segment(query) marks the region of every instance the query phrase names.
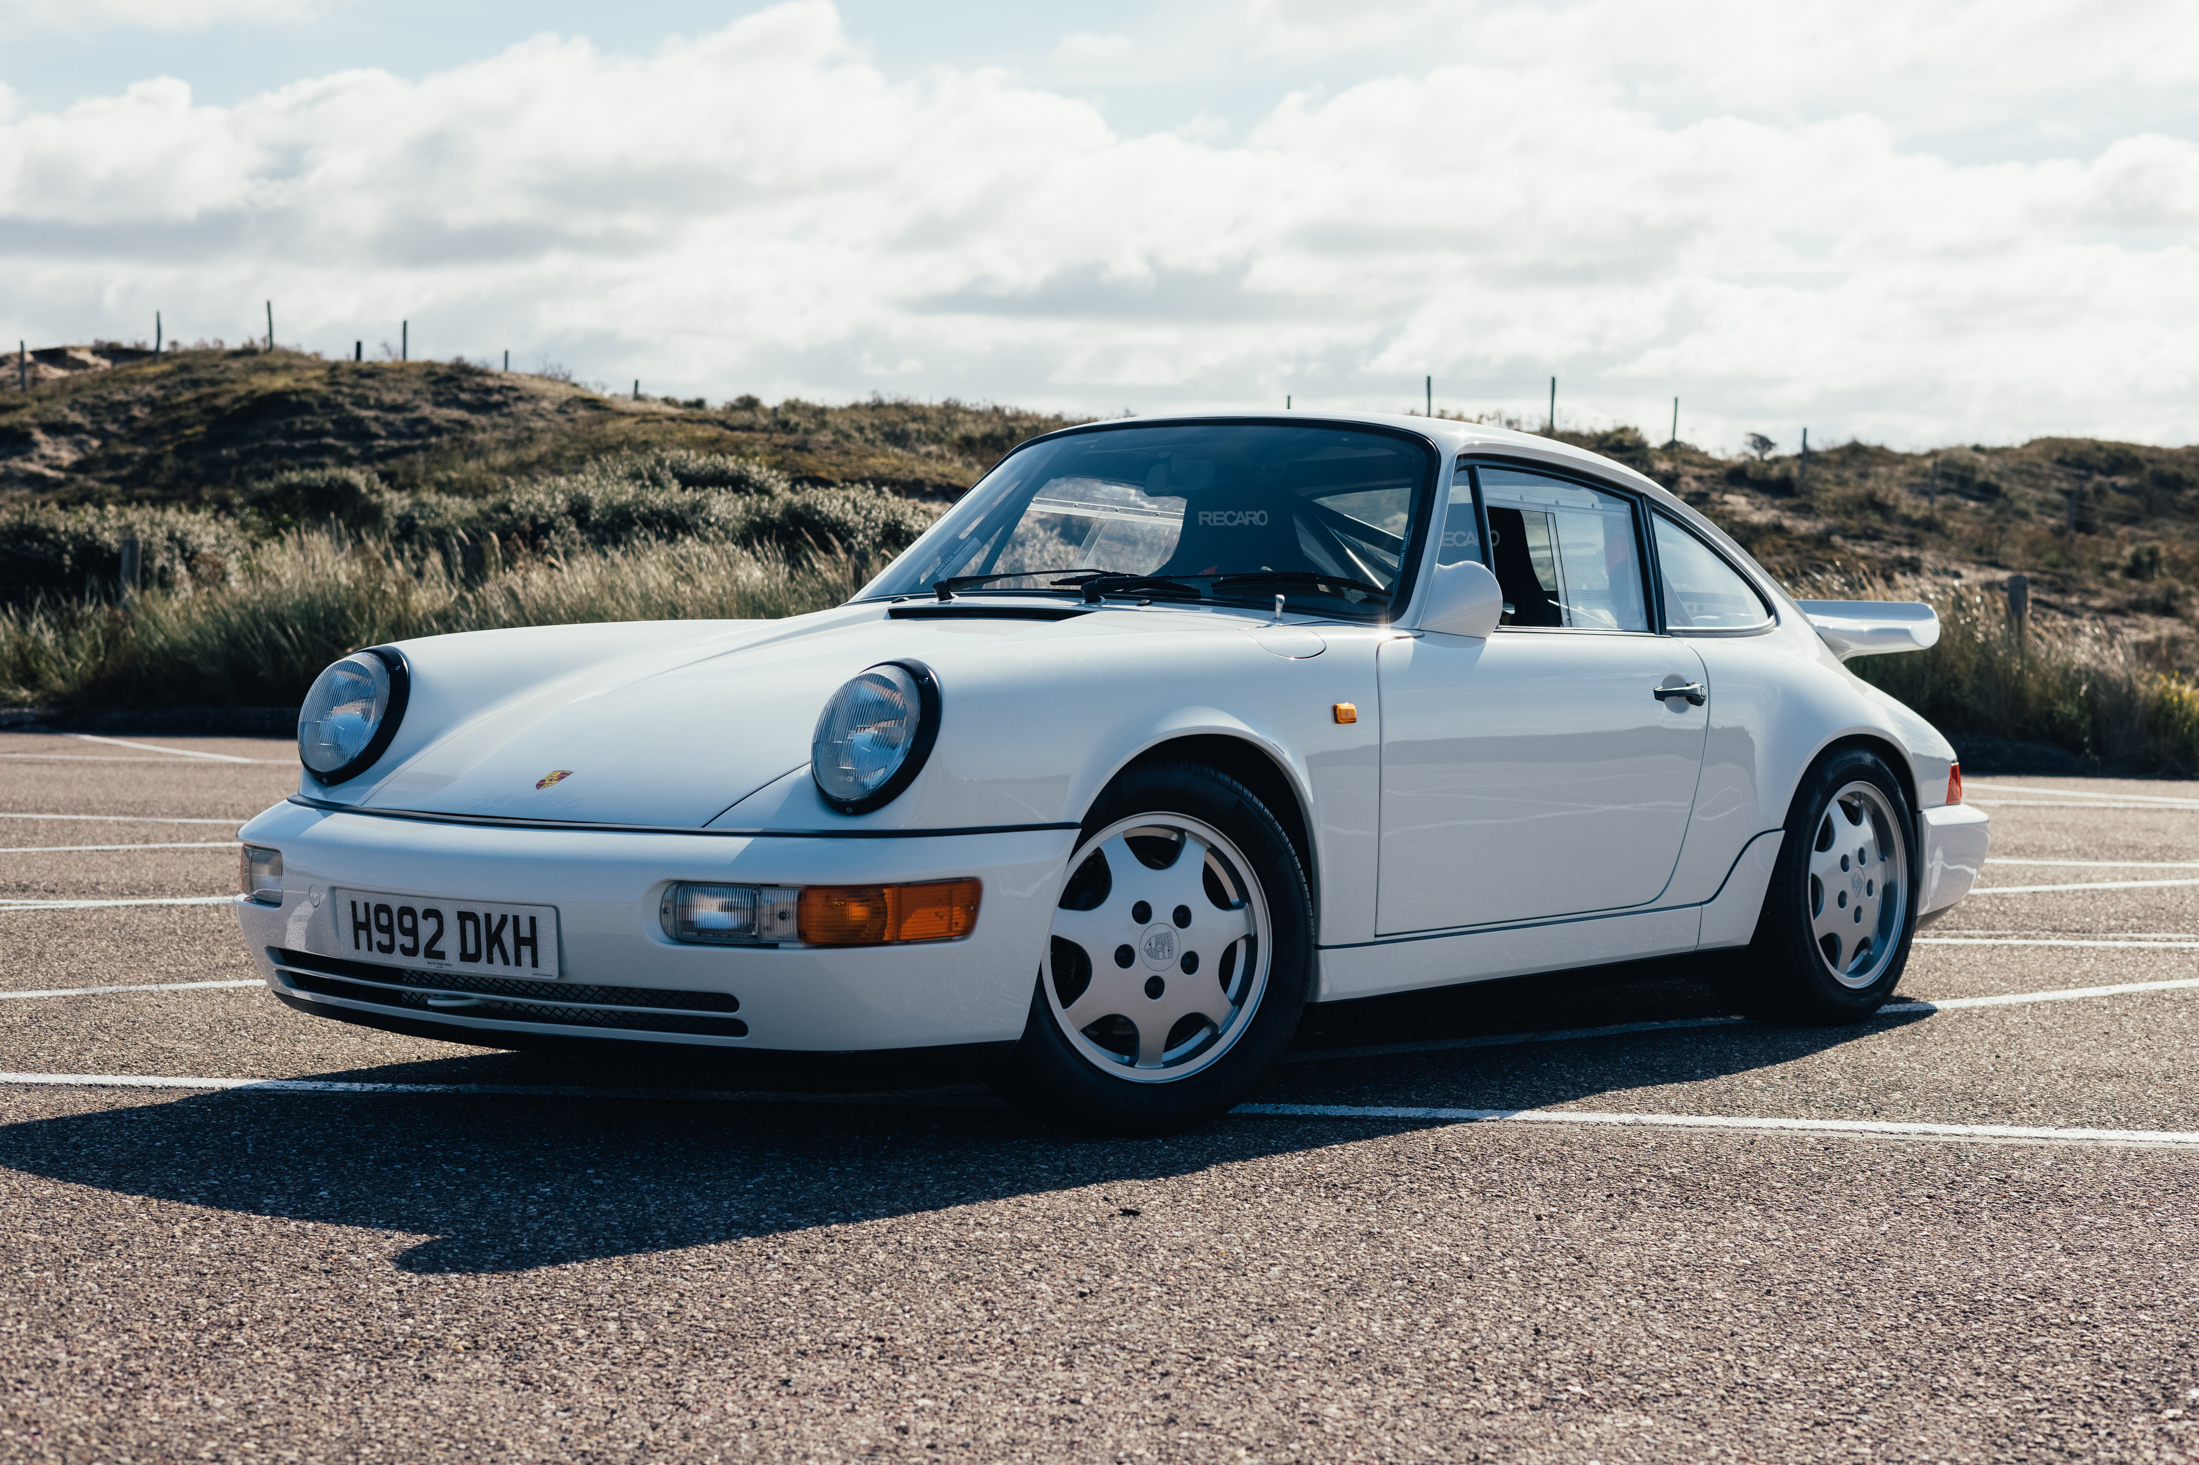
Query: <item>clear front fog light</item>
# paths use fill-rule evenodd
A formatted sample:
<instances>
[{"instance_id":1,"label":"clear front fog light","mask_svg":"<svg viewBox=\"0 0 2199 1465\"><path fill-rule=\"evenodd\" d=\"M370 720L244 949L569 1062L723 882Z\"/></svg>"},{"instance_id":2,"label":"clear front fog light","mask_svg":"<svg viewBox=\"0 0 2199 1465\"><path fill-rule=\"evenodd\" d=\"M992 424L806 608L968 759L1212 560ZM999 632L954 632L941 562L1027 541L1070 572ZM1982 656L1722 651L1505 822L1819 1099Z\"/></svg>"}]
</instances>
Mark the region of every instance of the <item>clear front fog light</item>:
<instances>
[{"instance_id":1,"label":"clear front fog light","mask_svg":"<svg viewBox=\"0 0 2199 1465\"><path fill-rule=\"evenodd\" d=\"M679 883L668 887L660 902L660 925L668 937L677 942L707 944L752 944L794 940L796 936L798 888Z\"/></svg>"},{"instance_id":2,"label":"clear front fog light","mask_svg":"<svg viewBox=\"0 0 2199 1465\"><path fill-rule=\"evenodd\" d=\"M282 899L284 866L281 852L271 848L243 845L240 850L240 895L257 903L280 906Z\"/></svg>"}]
</instances>

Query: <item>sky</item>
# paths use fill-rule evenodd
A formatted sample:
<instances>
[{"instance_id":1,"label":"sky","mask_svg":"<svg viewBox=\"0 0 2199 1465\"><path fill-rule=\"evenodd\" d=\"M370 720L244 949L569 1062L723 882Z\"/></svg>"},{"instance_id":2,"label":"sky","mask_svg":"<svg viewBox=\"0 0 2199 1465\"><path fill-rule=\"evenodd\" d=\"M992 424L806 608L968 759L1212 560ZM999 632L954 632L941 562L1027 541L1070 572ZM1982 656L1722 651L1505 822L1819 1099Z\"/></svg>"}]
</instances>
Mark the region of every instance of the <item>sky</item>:
<instances>
[{"instance_id":1,"label":"sky","mask_svg":"<svg viewBox=\"0 0 2199 1465\"><path fill-rule=\"evenodd\" d=\"M2156 0L1848 0L1837 8L1703 0L1128 0L1109 6L979 0L435 5L407 0L0 0L0 339L42 345L145 338L242 340L260 335L334 356L408 339L413 355L564 368L583 381L677 397L960 398L1087 414L1265 408L1420 410L1508 414L1540 426L1555 376L1559 424L1671 433L1722 450L1759 431L1788 448L1858 439L1908 448L2072 434L2181 445L2199 438L2199 17Z\"/></svg>"}]
</instances>

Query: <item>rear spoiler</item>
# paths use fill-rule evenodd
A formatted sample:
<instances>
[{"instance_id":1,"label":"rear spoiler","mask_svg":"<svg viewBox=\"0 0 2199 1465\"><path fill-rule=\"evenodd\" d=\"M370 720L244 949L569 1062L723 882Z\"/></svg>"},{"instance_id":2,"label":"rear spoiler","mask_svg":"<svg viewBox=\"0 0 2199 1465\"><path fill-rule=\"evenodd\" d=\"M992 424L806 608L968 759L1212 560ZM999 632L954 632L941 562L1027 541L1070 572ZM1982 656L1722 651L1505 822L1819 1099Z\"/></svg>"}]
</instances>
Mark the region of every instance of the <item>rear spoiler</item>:
<instances>
[{"instance_id":1,"label":"rear spoiler","mask_svg":"<svg viewBox=\"0 0 2199 1465\"><path fill-rule=\"evenodd\" d=\"M1939 622L1933 606L1919 602L1845 601L1802 601L1794 602L1831 649L1843 661L1857 656L1921 650L1933 646L1939 638Z\"/></svg>"}]
</instances>

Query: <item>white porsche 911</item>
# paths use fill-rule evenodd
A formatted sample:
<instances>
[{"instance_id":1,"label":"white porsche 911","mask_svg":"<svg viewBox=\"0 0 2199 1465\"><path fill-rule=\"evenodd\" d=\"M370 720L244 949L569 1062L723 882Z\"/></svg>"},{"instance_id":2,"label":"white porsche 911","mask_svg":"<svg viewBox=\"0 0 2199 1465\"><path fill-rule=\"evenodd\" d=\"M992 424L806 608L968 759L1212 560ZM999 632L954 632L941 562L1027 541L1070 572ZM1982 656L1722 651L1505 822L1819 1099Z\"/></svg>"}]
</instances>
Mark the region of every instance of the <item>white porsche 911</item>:
<instances>
[{"instance_id":1,"label":"white porsche 911","mask_svg":"<svg viewBox=\"0 0 2199 1465\"><path fill-rule=\"evenodd\" d=\"M989 1045L1007 1082L1091 1124L1161 1130L1225 1110L1282 1055L1307 1003L1694 952L1744 1011L1811 1022L1863 1019L1894 990L1917 923L1967 894L1986 852L1986 815L1962 805L1954 750L1928 722L1844 669L1843 657L1931 645L1938 625L1925 605L1793 601L1728 537L1646 477L1545 438L1432 418L1296 415L1125 420L1077 427L1024 443L848 604L784 621L601 624L450 635L358 651L324 671L300 711L301 790L245 827L240 924L272 990L302 1012L514 1049L597 1040L815 1052Z\"/></svg>"}]
</instances>

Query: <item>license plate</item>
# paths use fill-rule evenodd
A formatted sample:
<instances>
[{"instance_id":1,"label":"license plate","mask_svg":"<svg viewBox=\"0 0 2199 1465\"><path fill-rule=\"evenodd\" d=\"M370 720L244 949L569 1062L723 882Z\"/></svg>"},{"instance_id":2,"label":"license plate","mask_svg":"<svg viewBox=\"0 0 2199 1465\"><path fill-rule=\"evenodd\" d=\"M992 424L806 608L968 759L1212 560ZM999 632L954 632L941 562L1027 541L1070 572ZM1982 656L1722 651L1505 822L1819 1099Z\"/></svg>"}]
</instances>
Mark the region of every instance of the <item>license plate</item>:
<instances>
[{"instance_id":1,"label":"license plate","mask_svg":"<svg viewBox=\"0 0 2199 1465\"><path fill-rule=\"evenodd\" d=\"M549 906L495 904L337 889L332 894L337 956L352 960L421 970L553 980L560 976L557 909Z\"/></svg>"}]
</instances>

